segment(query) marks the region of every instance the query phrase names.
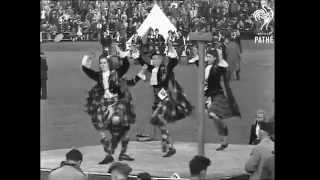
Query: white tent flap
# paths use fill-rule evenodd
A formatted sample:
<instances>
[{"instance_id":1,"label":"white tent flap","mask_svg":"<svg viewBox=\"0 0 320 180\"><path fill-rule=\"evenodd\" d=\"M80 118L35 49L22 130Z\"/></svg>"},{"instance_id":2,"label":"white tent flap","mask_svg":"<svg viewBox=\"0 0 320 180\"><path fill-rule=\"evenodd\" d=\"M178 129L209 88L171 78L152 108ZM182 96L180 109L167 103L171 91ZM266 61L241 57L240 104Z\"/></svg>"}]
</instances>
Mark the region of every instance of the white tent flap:
<instances>
[{"instance_id":1,"label":"white tent flap","mask_svg":"<svg viewBox=\"0 0 320 180\"><path fill-rule=\"evenodd\" d=\"M147 17L138 29L137 32L140 37L144 36L148 31L150 28L154 29L158 28L159 30L159 34L161 34L165 39L165 41L168 37L168 32L169 30L173 31L177 31L176 27L172 24L168 18L157 4L155 3L153 7ZM129 37L131 38L127 41L127 45L130 45L131 43L132 37Z\"/></svg>"}]
</instances>

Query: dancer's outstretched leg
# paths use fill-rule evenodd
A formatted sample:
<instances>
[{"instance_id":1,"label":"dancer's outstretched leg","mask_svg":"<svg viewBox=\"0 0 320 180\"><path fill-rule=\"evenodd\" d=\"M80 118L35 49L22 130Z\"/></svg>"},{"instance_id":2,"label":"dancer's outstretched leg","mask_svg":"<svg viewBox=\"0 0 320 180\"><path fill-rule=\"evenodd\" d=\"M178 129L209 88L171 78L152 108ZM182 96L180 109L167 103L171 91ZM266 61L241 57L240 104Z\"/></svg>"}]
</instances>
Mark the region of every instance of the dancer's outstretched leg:
<instances>
[{"instance_id":1,"label":"dancer's outstretched leg","mask_svg":"<svg viewBox=\"0 0 320 180\"><path fill-rule=\"evenodd\" d=\"M161 133L161 138L162 152L166 152L166 154L162 156L164 157L170 157L176 153L176 150L173 145L172 138L171 138L168 130L166 121L163 119L161 115L158 115L159 120L163 123L158 124L160 125L158 126Z\"/></svg>"},{"instance_id":2,"label":"dancer's outstretched leg","mask_svg":"<svg viewBox=\"0 0 320 180\"><path fill-rule=\"evenodd\" d=\"M106 155L104 159L100 162L98 163L101 164L106 164L110 163L114 161L114 159L112 155L114 151L112 150L111 146L112 144L109 133L106 131L101 131L99 132L102 137L102 139L100 141L103 146L103 148L106 153Z\"/></svg>"}]
</instances>

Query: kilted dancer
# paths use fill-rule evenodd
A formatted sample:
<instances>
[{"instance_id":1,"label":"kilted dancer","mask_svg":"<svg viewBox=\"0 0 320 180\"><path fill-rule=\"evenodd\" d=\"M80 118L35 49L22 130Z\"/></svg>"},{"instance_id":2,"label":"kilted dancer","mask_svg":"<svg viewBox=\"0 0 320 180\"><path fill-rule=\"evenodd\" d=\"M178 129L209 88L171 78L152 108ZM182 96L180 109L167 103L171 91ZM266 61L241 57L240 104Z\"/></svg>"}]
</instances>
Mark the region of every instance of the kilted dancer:
<instances>
[{"instance_id":1,"label":"kilted dancer","mask_svg":"<svg viewBox=\"0 0 320 180\"><path fill-rule=\"evenodd\" d=\"M158 50L153 53L151 57L151 64L146 63L142 58L141 55L138 59L139 63L144 66L146 65L148 66L147 70L151 73L150 80L150 84L153 88L154 96L154 101L152 109L153 111L151 119L151 124L159 128L161 133L161 137L162 152L165 153L162 157L170 157L176 153L176 149L175 149L167 127L168 123L172 123L182 119L191 114L192 107L188 100L183 92L183 90L177 81L175 80L173 71L174 67L178 64L177 53L175 49L171 46L167 54L167 57L163 56L159 48L153 48ZM168 58L168 62L166 65L163 58Z\"/></svg>"},{"instance_id":2,"label":"kilted dancer","mask_svg":"<svg viewBox=\"0 0 320 180\"><path fill-rule=\"evenodd\" d=\"M136 116L133 107L131 94L127 86L134 86L141 78L144 79L143 68L133 79L127 80L122 77L127 71L129 68L129 62L125 54L120 53L120 57L116 56L107 57L102 54L99 58L100 71L95 71L89 68L92 61L89 56L85 55L82 60L82 70L87 76L96 82L93 88L89 91L89 95L87 99L86 111L91 117L94 128L99 132L102 137L101 142L107 155L99 164L107 164L114 161L113 155L116 148L121 141L121 151L119 157L119 161L124 160L133 161L134 159L126 154L127 148L129 141L128 132L130 128L130 124L134 124Z\"/></svg>"},{"instance_id":3,"label":"kilted dancer","mask_svg":"<svg viewBox=\"0 0 320 180\"><path fill-rule=\"evenodd\" d=\"M221 138L221 145L215 150L220 151L226 148L228 145L227 136L228 138L228 128L225 120L232 117L236 116L241 117L240 111L229 85L229 80L227 77L227 69L228 65L227 62L222 59L222 51L219 49L208 49L205 59L206 63L205 70L205 95L207 99L206 104L206 108L210 119L212 119L214 123L217 130L218 134ZM225 90L221 87L221 78L223 78L223 82ZM197 60L196 64L199 62Z\"/></svg>"}]
</instances>

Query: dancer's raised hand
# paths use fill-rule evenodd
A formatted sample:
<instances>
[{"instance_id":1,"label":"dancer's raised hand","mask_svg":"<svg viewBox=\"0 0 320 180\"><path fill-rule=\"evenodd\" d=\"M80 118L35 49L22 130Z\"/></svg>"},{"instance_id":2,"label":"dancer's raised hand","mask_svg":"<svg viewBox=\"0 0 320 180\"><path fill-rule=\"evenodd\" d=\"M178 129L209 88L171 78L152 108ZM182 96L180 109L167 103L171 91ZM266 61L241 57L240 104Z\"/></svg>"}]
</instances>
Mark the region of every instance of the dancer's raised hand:
<instances>
[{"instance_id":1,"label":"dancer's raised hand","mask_svg":"<svg viewBox=\"0 0 320 180\"><path fill-rule=\"evenodd\" d=\"M90 68L92 63L92 60L90 56L88 55L84 55L82 58L82 65L88 68Z\"/></svg>"}]
</instances>

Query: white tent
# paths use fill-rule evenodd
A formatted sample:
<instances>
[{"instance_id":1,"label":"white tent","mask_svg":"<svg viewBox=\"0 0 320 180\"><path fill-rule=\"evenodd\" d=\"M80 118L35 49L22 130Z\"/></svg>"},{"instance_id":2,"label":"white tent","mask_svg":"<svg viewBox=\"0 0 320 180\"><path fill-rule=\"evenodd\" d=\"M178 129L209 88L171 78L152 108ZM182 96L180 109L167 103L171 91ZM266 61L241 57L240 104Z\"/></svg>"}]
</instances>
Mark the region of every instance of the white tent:
<instances>
[{"instance_id":1,"label":"white tent","mask_svg":"<svg viewBox=\"0 0 320 180\"><path fill-rule=\"evenodd\" d=\"M168 32L169 30L173 31L177 31L176 27L172 24L168 18L157 4L155 3L153 7L147 17L138 29L137 32L140 37L142 37L147 33L150 28L156 29L157 27L159 30L159 34L161 34L165 39L166 40L168 36ZM129 47L131 43L132 37L130 37L130 38L127 42L127 47Z\"/></svg>"}]
</instances>

